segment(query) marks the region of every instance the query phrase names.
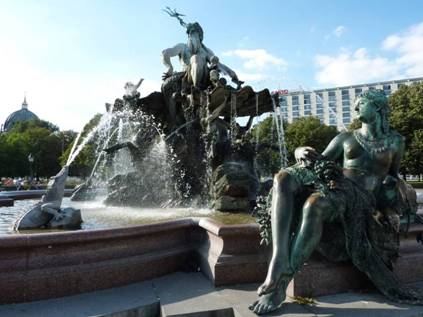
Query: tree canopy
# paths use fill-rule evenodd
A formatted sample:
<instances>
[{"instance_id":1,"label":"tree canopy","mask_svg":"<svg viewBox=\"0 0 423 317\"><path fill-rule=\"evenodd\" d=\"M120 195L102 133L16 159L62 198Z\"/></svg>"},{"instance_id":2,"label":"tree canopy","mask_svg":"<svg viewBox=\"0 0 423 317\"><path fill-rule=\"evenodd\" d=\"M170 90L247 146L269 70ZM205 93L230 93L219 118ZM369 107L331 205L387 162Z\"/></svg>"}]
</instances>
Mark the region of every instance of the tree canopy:
<instances>
[{"instance_id":1,"label":"tree canopy","mask_svg":"<svg viewBox=\"0 0 423 317\"><path fill-rule=\"evenodd\" d=\"M32 174L36 176L50 176L55 174L60 170L59 157L64 146L65 141L58 130L58 127L46 121L40 120L31 120L29 121L19 122L8 131L0 134L0 176L26 176ZM33 157L33 163L28 160L29 155Z\"/></svg>"},{"instance_id":2,"label":"tree canopy","mask_svg":"<svg viewBox=\"0 0 423 317\"><path fill-rule=\"evenodd\" d=\"M290 165L295 163L294 152L297 147L304 146L309 146L314 147L317 151L322 152L328 144L338 133L336 127L323 125L317 117L304 117L296 120L290 124L284 121L285 138L285 142L288 154L288 159ZM269 116L253 128L252 133L252 137L258 139L260 143L264 143L270 146L265 147L261 147L256 160L261 176L271 176L281 168L281 164L280 155L278 149L279 145L278 141L277 132L273 122L273 116Z\"/></svg>"},{"instance_id":3,"label":"tree canopy","mask_svg":"<svg viewBox=\"0 0 423 317\"><path fill-rule=\"evenodd\" d=\"M70 167L70 174L80 176L86 177L90 174L92 169L95 162L97 153L95 153L96 148L95 143L95 137L92 141L86 144ZM97 126L101 118L101 114L97 113L84 127L79 142L80 143L84 138L91 130ZM75 138L70 142L63 154L60 158L62 165L66 164L68 158Z\"/></svg>"},{"instance_id":4,"label":"tree canopy","mask_svg":"<svg viewBox=\"0 0 423 317\"><path fill-rule=\"evenodd\" d=\"M389 97L389 102L391 110L390 121L391 127L405 137L406 147L406 151L402 163L401 172L404 174L412 174L416 175L423 174L423 162L422 164L423 150L422 140L423 134L423 83L419 83L409 86L403 86Z\"/></svg>"}]
</instances>

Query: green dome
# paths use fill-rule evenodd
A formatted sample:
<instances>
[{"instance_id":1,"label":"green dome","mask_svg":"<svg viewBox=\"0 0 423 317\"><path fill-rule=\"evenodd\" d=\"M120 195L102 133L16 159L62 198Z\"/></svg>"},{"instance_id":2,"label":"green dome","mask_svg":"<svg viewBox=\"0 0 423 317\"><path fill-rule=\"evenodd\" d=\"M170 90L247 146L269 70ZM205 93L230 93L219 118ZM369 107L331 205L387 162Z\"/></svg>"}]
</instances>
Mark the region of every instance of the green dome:
<instances>
[{"instance_id":1,"label":"green dome","mask_svg":"<svg viewBox=\"0 0 423 317\"><path fill-rule=\"evenodd\" d=\"M28 105L25 98L21 109L10 114L6 120L3 127L4 131L7 131L11 129L15 124L19 122L32 120L37 119L39 119L34 113L27 109Z\"/></svg>"}]
</instances>

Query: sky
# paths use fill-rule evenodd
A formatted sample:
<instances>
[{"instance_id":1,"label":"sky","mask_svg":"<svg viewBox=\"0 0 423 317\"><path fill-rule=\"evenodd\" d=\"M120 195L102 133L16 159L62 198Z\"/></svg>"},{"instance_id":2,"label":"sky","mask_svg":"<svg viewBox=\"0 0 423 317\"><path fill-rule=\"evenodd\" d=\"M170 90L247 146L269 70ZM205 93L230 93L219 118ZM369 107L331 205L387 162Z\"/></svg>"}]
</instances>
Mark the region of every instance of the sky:
<instances>
[{"instance_id":1,"label":"sky","mask_svg":"<svg viewBox=\"0 0 423 317\"><path fill-rule=\"evenodd\" d=\"M385 0L363 1L303 1L260 1L218 0L210 1L82 0L0 0L0 120L2 124L10 113L20 108L25 93L31 111L65 130L79 131L94 114L105 111L105 102L112 102L124 94L124 84L128 81L136 82L144 77L140 90L142 97L160 88L162 72L166 71L161 61L161 50L186 41L185 29L174 19L161 10L168 6L184 14L186 22L199 22L204 29L204 44L215 52L223 63L236 71L239 78L255 89L313 89L373 82L412 77L423 77L423 0L396 1ZM172 59L174 68L179 69L178 59Z\"/></svg>"}]
</instances>

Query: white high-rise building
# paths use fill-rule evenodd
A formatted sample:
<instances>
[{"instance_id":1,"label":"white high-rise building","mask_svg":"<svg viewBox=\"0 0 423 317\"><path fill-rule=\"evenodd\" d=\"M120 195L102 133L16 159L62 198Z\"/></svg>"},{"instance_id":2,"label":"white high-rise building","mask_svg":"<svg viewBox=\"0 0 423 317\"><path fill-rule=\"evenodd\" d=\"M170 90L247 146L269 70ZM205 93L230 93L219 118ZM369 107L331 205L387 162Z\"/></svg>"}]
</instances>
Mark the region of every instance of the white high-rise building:
<instances>
[{"instance_id":1,"label":"white high-rise building","mask_svg":"<svg viewBox=\"0 0 423 317\"><path fill-rule=\"evenodd\" d=\"M409 85L419 82L423 82L423 77L418 78L414 78L373 83L340 87L321 89L310 91L299 90L295 91L281 90L276 91L279 95L279 102L284 119L291 123L296 119L301 117L314 116L318 117L324 124L328 125L337 126L338 131L344 129L352 122L356 115L354 108L354 100L359 94L367 90L380 89L388 96L397 90L403 85Z\"/></svg>"}]
</instances>

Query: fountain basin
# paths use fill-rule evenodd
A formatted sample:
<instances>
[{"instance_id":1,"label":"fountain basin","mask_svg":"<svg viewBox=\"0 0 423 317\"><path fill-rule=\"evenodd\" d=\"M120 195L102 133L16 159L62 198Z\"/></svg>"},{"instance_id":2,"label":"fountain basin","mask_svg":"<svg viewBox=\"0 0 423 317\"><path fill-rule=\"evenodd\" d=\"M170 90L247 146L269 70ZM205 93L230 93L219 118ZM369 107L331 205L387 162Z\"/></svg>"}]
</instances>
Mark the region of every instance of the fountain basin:
<instances>
[{"instance_id":1,"label":"fountain basin","mask_svg":"<svg viewBox=\"0 0 423 317\"><path fill-rule=\"evenodd\" d=\"M30 190L10 191L6 191L0 192L0 198L7 198L15 200L21 200L28 199L41 198L47 191L43 189L39 189L41 190ZM71 196L74 190L75 189L65 189L65 195L63 196L67 197Z\"/></svg>"},{"instance_id":2,"label":"fountain basin","mask_svg":"<svg viewBox=\"0 0 423 317\"><path fill-rule=\"evenodd\" d=\"M192 217L158 223L121 228L35 234L0 235L0 284L2 288L0 304L24 302L59 297L120 286L150 279L178 271L201 271L216 286L245 283L260 282L264 280L267 270L268 249L261 247L258 226L254 224L225 225L209 218L198 218ZM291 282L287 290L288 296L315 296L326 295L354 290L367 289L372 287L368 279L349 262L331 263L315 254ZM423 280L423 267L415 264L423 260L423 245L416 242L416 238L423 233L423 225L416 224L411 227L408 235L401 239L400 256L394 264L394 271L402 282L414 282Z\"/></svg>"},{"instance_id":3,"label":"fountain basin","mask_svg":"<svg viewBox=\"0 0 423 317\"><path fill-rule=\"evenodd\" d=\"M199 269L217 285L259 281L263 279L267 267L263 249L259 248L259 236L257 224L231 225L223 225L207 218L185 218L166 222L122 228L34 234L4 235L0 237L0 284L2 288L0 304L24 302L64 296L124 285L149 279L182 270L195 271Z\"/></svg>"},{"instance_id":4,"label":"fountain basin","mask_svg":"<svg viewBox=\"0 0 423 317\"><path fill-rule=\"evenodd\" d=\"M14 200L12 198L6 197L1 197L0 195L0 207L10 207L14 205Z\"/></svg>"}]
</instances>

